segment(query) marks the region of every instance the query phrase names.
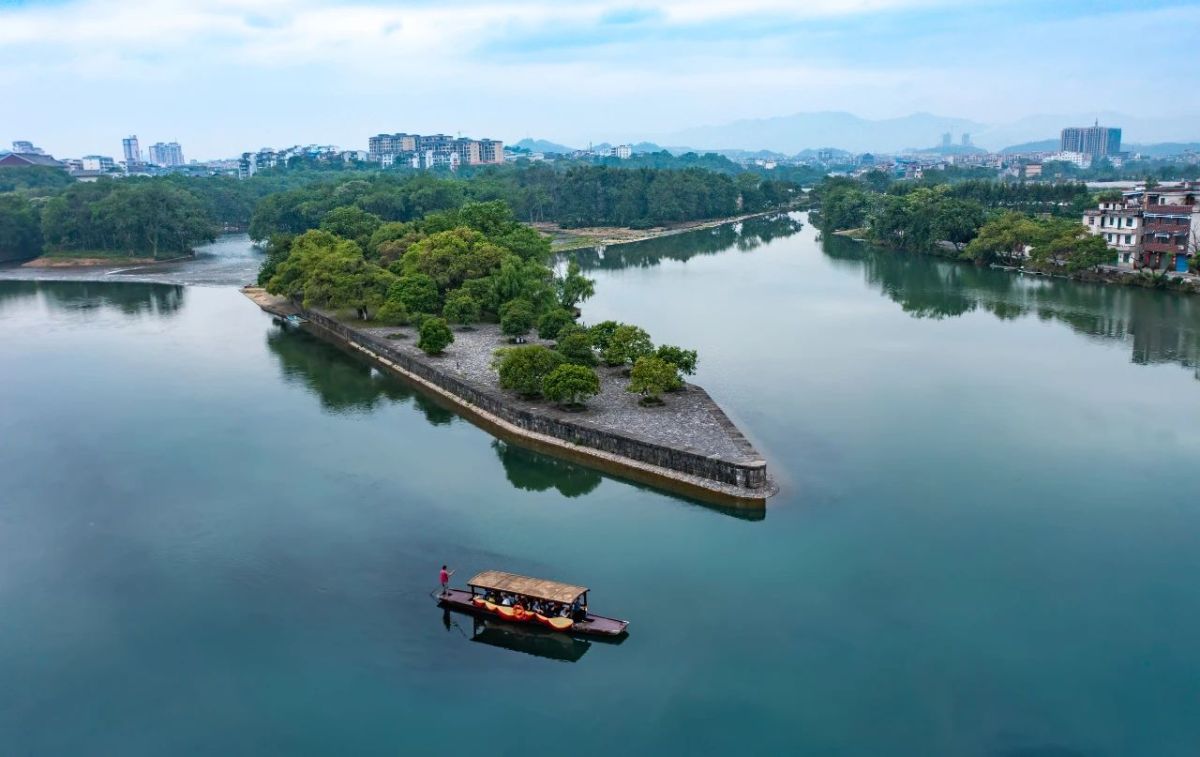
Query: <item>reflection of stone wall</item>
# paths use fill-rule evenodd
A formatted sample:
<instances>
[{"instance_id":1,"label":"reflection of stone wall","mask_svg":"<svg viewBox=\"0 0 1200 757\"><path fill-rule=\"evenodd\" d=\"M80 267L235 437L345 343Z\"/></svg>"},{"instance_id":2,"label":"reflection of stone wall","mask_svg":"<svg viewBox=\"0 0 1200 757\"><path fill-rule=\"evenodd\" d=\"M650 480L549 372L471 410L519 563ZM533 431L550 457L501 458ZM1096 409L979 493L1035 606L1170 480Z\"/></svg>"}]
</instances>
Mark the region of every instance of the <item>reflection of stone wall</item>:
<instances>
[{"instance_id":1,"label":"reflection of stone wall","mask_svg":"<svg viewBox=\"0 0 1200 757\"><path fill-rule=\"evenodd\" d=\"M744 490L747 498L766 498L768 491L766 464L763 460L741 463L709 457L680 449L671 448L622 434L588 427L540 414L535 410L514 406L502 392L488 390L469 384L391 346L319 313L304 313L311 323L347 341L361 346L408 372L483 411L525 431L557 439L582 448L587 448ZM711 405L710 412L724 424L730 433L741 439L742 435L705 393L703 400ZM699 387L690 387L695 391L704 393Z\"/></svg>"}]
</instances>

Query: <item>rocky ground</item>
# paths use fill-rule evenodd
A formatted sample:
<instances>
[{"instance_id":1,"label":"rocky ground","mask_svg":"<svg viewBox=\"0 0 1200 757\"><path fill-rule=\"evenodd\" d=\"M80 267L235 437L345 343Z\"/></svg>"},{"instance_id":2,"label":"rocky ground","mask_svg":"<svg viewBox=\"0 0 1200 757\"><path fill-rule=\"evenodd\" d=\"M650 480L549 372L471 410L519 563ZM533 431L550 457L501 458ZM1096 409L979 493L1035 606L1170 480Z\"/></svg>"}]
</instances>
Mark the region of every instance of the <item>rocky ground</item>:
<instances>
[{"instance_id":1,"label":"rocky ground","mask_svg":"<svg viewBox=\"0 0 1200 757\"><path fill-rule=\"evenodd\" d=\"M660 444L733 461L757 460L759 456L702 389L689 383L683 390L666 394L664 406L646 408L638 404L638 395L627 391L628 380L620 369L597 366L597 372L601 380L601 393L588 401L586 410L575 412L560 410L547 401L526 401L511 395L514 403L537 407L542 411L568 418L573 422L586 424ZM415 328L378 327L357 329L389 342L405 353L413 355L473 384L499 392L498 376L491 366L494 350L511 345L496 324L481 324L469 330L455 330L455 341L440 357L427 357L416 346L417 337ZM530 338L528 343L552 346L551 342Z\"/></svg>"}]
</instances>

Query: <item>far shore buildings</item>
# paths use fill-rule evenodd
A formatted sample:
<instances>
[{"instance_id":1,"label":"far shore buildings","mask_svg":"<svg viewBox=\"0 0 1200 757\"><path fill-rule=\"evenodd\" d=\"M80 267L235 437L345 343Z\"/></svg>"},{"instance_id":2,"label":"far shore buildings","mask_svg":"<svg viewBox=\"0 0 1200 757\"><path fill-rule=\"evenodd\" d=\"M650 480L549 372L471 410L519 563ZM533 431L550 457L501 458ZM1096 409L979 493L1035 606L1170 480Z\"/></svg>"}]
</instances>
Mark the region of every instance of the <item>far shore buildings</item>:
<instances>
[{"instance_id":1,"label":"far shore buildings","mask_svg":"<svg viewBox=\"0 0 1200 757\"><path fill-rule=\"evenodd\" d=\"M1177 184L1154 186L1141 185L1122 193L1121 199L1101 202L1097 208L1084 211L1083 222L1090 232L1102 236L1109 247L1116 251L1118 266L1123 268L1163 270L1187 272L1190 259L1200 251L1200 182L1182 182Z\"/></svg>"},{"instance_id":2,"label":"far shore buildings","mask_svg":"<svg viewBox=\"0 0 1200 757\"><path fill-rule=\"evenodd\" d=\"M455 169L463 165L472 166L479 165L500 164L504 162L504 144L498 140L455 137L443 134L425 135L396 133L392 134L379 134L368 139L368 161L386 167L399 164L421 169L444 167Z\"/></svg>"},{"instance_id":3,"label":"far shore buildings","mask_svg":"<svg viewBox=\"0 0 1200 757\"><path fill-rule=\"evenodd\" d=\"M172 167L181 166L185 163L181 146L178 142L164 143L159 142L152 145L149 149L149 162L156 165L166 167Z\"/></svg>"}]
</instances>

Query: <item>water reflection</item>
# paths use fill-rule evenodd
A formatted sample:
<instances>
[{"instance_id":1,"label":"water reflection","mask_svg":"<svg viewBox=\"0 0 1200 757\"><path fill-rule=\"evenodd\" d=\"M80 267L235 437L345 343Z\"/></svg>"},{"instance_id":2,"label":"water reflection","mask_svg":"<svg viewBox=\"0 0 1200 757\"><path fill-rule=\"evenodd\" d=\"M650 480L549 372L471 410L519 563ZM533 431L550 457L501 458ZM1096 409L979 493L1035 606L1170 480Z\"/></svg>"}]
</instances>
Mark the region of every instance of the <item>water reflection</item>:
<instances>
[{"instance_id":1,"label":"water reflection","mask_svg":"<svg viewBox=\"0 0 1200 757\"><path fill-rule=\"evenodd\" d=\"M497 439L491 443L504 468L507 479L515 488L526 491L542 492L553 488L567 498L577 497L590 493L600 485L602 477L598 472L573 463L546 456Z\"/></svg>"},{"instance_id":2,"label":"water reflection","mask_svg":"<svg viewBox=\"0 0 1200 757\"><path fill-rule=\"evenodd\" d=\"M980 309L1004 320L1030 316L1063 323L1077 333L1097 339L1129 342L1134 364L1174 363L1193 369L1200 380L1200 304L1194 296L1123 286L1088 284L1062 279L1023 275L928 257L903 255L877 250L841 237L829 237L822 240L823 253L838 266L861 269L866 280L913 317L921 318L955 317Z\"/></svg>"},{"instance_id":3,"label":"water reflection","mask_svg":"<svg viewBox=\"0 0 1200 757\"><path fill-rule=\"evenodd\" d=\"M664 260L685 261L698 255L713 255L733 249L748 252L774 240L795 234L804 227L799 213L755 217L745 221L655 238L639 242L611 246L601 251L595 247L570 252L584 270L655 266Z\"/></svg>"},{"instance_id":4,"label":"water reflection","mask_svg":"<svg viewBox=\"0 0 1200 757\"><path fill-rule=\"evenodd\" d=\"M566 634L532 628L528 628L472 616L472 631L470 641L547 659L573 663L578 661L590 648L591 642L573 637ZM451 626L457 626L456 622L451 621ZM449 617L449 610L445 610L446 616Z\"/></svg>"},{"instance_id":5,"label":"water reflection","mask_svg":"<svg viewBox=\"0 0 1200 757\"><path fill-rule=\"evenodd\" d=\"M50 310L62 312L110 310L132 316L149 315L168 317L177 314L184 303L186 289L182 286L144 283L130 283L114 286L109 282L69 281L33 281L14 280L0 282L0 312L27 299L40 299Z\"/></svg>"},{"instance_id":6,"label":"water reflection","mask_svg":"<svg viewBox=\"0 0 1200 757\"><path fill-rule=\"evenodd\" d=\"M407 388L400 381L382 373L363 358L347 353L328 343L299 330L281 328L267 333L268 348L279 359L285 381L302 384L318 397L324 410L331 413L367 413L389 402L412 401L431 425L447 425L455 419L454 413L424 396Z\"/></svg>"}]
</instances>

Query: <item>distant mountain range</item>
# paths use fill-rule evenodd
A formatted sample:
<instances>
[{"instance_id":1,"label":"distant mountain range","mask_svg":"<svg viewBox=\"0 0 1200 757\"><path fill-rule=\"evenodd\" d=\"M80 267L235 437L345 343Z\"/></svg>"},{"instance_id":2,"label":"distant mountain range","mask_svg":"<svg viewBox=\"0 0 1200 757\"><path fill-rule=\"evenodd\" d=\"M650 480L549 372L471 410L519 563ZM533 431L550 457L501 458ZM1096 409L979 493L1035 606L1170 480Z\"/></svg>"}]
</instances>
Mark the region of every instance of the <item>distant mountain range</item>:
<instances>
[{"instance_id":1,"label":"distant mountain range","mask_svg":"<svg viewBox=\"0 0 1200 757\"><path fill-rule=\"evenodd\" d=\"M686 145L702 150L723 149L765 150L794 154L806 149L829 147L856 152L899 152L938 143L944 133L951 133L954 144L959 144L963 133L969 133L972 144L993 150L1058 134L1063 127L1088 125L1097 120L1102 124L1121 127L1125 141L1147 144L1177 141L1195 137L1198 129L1181 118L1150 118L1110 112L1029 116L1010 123L986 124L968 119L917 113L897 118L872 120L843 112L812 112L771 118L738 120L727 124L689 128L657 137L653 140L659 144Z\"/></svg>"},{"instance_id":2,"label":"distant mountain range","mask_svg":"<svg viewBox=\"0 0 1200 757\"><path fill-rule=\"evenodd\" d=\"M1065 126L1082 126L1095 122L1122 128L1124 148L1155 156L1167 156L1200 149L1200 143L1182 140L1196 135L1200 126L1191 126L1182 119L1136 117L1112 112L1089 114L1029 116L1007 124L985 124L967 119L919 113L897 118L872 120L843 112L812 112L762 119L744 119L721 125L694 127L633 144L634 152L654 152L665 149L677 154L690 151L715 152L733 159L813 155L817 149L828 148L855 153L871 152L894 153L915 150L957 154L981 150L1000 150L1005 152L1056 151L1059 141L1056 136ZM525 138L514 145L535 152L571 153L574 149L548 140ZM945 133L952 134L950 147L939 146ZM970 145L961 145L962 134L970 134Z\"/></svg>"}]
</instances>

